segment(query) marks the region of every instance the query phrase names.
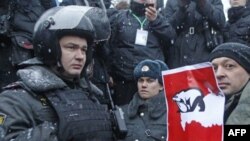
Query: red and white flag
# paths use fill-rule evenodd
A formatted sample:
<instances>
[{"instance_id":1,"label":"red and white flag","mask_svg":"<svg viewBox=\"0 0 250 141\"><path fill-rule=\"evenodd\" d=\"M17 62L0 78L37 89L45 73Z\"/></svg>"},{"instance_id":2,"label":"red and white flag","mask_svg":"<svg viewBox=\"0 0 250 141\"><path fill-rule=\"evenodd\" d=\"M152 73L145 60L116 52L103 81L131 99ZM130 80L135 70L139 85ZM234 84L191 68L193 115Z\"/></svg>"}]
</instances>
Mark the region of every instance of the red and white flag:
<instances>
[{"instance_id":1,"label":"red and white flag","mask_svg":"<svg viewBox=\"0 0 250 141\"><path fill-rule=\"evenodd\" d=\"M166 98L167 107L168 111L167 116L167 124L168 122L167 131L167 141L223 141L223 124L224 106L225 98L218 86L212 65L208 62L187 66L182 67L165 71L162 72Z\"/></svg>"}]
</instances>

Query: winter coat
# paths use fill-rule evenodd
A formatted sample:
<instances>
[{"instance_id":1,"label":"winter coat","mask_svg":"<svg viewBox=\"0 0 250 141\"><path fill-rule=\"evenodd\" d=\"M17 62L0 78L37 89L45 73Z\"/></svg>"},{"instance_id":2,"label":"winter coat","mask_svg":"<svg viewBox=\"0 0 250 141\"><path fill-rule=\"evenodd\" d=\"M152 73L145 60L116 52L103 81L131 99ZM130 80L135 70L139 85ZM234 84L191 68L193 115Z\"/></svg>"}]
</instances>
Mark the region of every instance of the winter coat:
<instances>
[{"instance_id":1,"label":"winter coat","mask_svg":"<svg viewBox=\"0 0 250 141\"><path fill-rule=\"evenodd\" d=\"M148 31L148 35L147 42L146 46L139 45L135 44L136 34L137 30L142 28L139 21L135 18L130 10L120 10L118 14L114 15L116 16L111 22L111 26L112 32L110 42L110 48L111 52L109 57L111 58L111 73L113 77L119 80L128 81L133 80L133 70L136 65L141 61L145 59L149 59L156 60L154 59L164 60L164 58L162 50L165 46L164 41L168 41L176 37L175 31L170 24L164 17L159 14L158 15L155 21L150 22L146 20L143 26L143 30ZM145 17L139 17L142 23Z\"/></svg>"},{"instance_id":2,"label":"winter coat","mask_svg":"<svg viewBox=\"0 0 250 141\"><path fill-rule=\"evenodd\" d=\"M194 64L206 61L208 61L208 57L211 49L207 48L206 44L206 40L204 30L203 30L205 26L203 26L204 22L203 18L208 20L209 26L214 28L216 30L222 29L225 24L225 18L223 10L223 5L221 0L199 0L206 2L199 5L192 1L187 8L179 8L178 0L168 0L166 4L165 11L163 12L168 19L169 19L171 24L176 28L177 35L176 39L172 45L168 46L165 56L166 56L166 61L170 68L174 68L186 65Z\"/></svg>"},{"instance_id":3,"label":"winter coat","mask_svg":"<svg viewBox=\"0 0 250 141\"><path fill-rule=\"evenodd\" d=\"M138 93L136 93L130 103L122 107L124 114L126 124L128 129L128 133L124 141L165 141L166 139L167 130L166 115L167 109L166 111L166 106L164 94L165 93L161 92L159 94L145 101L140 98Z\"/></svg>"},{"instance_id":4,"label":"winter coat","mask_svg":"<svg viewBox=\"0 0 250 141\"><path fill-rule=\"evenodd\" d=\"M250 46L250 7L245 7L241 6L243 7L233 7L228 10L228 20L225 28L223 33L224 33L225 42L237 42L245 44L249 46Z\"/></svg>"},{"instance_id":5,"label":"winter coat","mask_svg":"<svg viewBox=\"0 0 250 141\"><path fill-rule=\"evenodd\" d=\"M250 121L250 107L249 109L250 103L250 82L249 80L242 92L239 99L238 103L229 116L225 122L226 125L249 125ZM230 106L225 106L228 107Z\"/></svg>"},{"instance_id":6,"label":"winter coat","mask_svg":"<svg viewBox=\"0 0 250 141\"><path fill-rule=\"evenodd\" d=\"M26 68L25 68L18 71L18 75L20 76L20 81L8 86L4 92L0 94L0 116L2 120L0 124L4 126L6 131L7 131L5 139L8 140L14 139L16 141L58 141L58 117L54 109L44 95L58 89L64 90L72 88L83 91L87 91L88 87L86 81L79 81L79 83L72 83L70 85L64 81L47 68L43 66L31 66ZM66 99L68 97L63 97Z\"/></svg>"}]
</instances>

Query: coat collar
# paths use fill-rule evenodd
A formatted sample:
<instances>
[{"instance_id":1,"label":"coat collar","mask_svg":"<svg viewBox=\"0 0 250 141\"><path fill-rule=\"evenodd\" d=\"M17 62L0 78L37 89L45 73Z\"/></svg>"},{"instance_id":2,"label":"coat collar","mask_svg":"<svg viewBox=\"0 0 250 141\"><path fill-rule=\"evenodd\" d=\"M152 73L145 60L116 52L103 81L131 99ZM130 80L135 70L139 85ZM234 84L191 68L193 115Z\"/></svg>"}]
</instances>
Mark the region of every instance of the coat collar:
<instances>
[{"instance_id":1,"label":"coat collar","mask_svg":"<svg viewBox=\"0 0 250 141\"><path fill-rule=\"evenodd\" d=\"M226 122L226 124L238 124L240 125L245 124L249 124L250 122L250 114L249 116L250 110L250 81L248 81L247 85L246 85L241 94L238 104L232 112L228 118Z\"/></svg>"},{"instance_id":2,"label":"coat collar","mask_svg":"<svg viewBox=\"0 0 250 141\"><path fill-rule=\"evenodd\" d=\"M136 93L131 101L128 106L128 114L129 118L135 118L138 113L139 115L139 111L143 109L140 108L144 108L143 111L148 112L150 118L156 119L166 113L166 104L164 95L163 91L157 95L147 100L144 100L140 98L138 93Z\"/></svg>"}]
</instances>

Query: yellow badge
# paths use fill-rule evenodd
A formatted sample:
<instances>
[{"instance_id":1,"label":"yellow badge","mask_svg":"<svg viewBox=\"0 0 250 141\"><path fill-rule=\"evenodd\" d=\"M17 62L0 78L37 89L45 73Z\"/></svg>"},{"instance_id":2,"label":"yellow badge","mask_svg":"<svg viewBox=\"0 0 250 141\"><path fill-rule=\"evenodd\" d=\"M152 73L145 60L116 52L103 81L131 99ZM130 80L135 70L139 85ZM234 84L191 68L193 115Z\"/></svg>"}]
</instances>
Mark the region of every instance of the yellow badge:
<instances>
[{"instance_id":1,"label":"yellow badge","mask_svg":"<svg viewBox=\"0 0 250 141\"><path fill-rule=\"evenodd\" d=\"M0 113L0 124L1 126L4 122L6 118L6 115L2 113Z\"/></svg>"}]
</instances>

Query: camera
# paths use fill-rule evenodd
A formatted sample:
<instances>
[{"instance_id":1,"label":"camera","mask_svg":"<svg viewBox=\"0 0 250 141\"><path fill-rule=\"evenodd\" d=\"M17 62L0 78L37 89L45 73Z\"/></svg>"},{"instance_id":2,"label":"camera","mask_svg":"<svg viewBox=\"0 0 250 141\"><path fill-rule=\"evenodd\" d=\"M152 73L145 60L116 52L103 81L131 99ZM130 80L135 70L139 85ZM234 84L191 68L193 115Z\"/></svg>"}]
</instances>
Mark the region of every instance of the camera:
<instances>
[{"instance_id":1,"label":"camera","mask_svg":"<svg viewBox=\"0 0 250 141\"><path fill-rule=\"evenodd\" d=\"M147 8L150 7L154 7L154 3L145 3L145 7Z\"/></svg>"},{"instance_id":2,"label":"camera","mask_svg":"<svg viewBox=\"0 0 250 141\"><path fill-rule=\"evenodd\" d=\"M120 107L116 106L116 108L111 110L111 116L113 123L113 130L115 134L118 139L124 139L126 136L128 131L125 123L122 109Z\"/></svg>"}]
</instances>

